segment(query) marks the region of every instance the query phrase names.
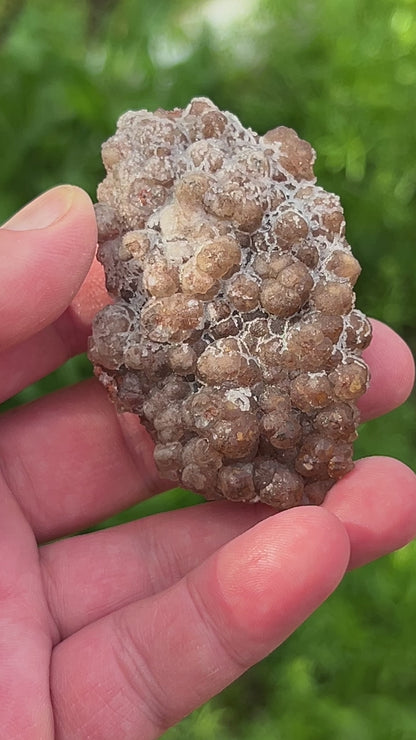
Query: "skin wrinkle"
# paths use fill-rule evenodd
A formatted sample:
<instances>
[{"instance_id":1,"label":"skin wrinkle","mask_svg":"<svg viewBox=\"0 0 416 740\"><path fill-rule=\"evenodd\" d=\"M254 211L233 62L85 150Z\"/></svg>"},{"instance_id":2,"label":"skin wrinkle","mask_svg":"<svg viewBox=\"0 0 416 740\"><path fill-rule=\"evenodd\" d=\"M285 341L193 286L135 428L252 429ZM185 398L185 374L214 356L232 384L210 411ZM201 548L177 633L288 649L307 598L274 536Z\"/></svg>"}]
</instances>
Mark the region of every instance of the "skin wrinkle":
<instances>
[{"instance_id":1,"label":"skin wrinkle","mask_svg":"<svg viewBox=\"0 0 416 740\"><path fill-rule=\"evenodd\" d=\"M213 611L210 606L204 603L202 595L200 591L188 576L185 580L187 590L192 606L196 613L197 618L204 626L228 660L234 664L239 674L245 672L251 665L243 658L224 637L223 631L213 618ZM219 582L216 588L220 591ZM245 646L245 640L241 643ZM232 635L236 634L232 631Z\"/></svg>"},{"instance_id":2,"label":"skin wrinkle","mask_svg":"<svg viewBox=\"0 0 416 740\"><path fill-rule=\"evenodd\" d=\"M75 607L76 595L73 589L74 574L70 570L65 580L65 572L62 568L62 556L55 543L41 548L42 559L45 566L46 588L50 595L50 606L60 627L62 639L67 637L76 631L114 610L120 609L140 594L147 592L149 581L149 573L144 568L145 558L139 553L134 565L131 558L126 558L126 554L123 548L115 543L109 557L105 543L102 547L101 551L106 560L110 559L109 567L111 567L116 556L124 556L126 560L126 568L135 573L134 583L137 588L136 596L127 592L123 597L116 598L112 595L111 588L112 584L105 582L105 592L109 591L105 610L99 608L103 592L102 583L95 599L99 603L91 607L91 591L97 590L98 580L102 569L97 566L91 574L92 587L88 589L88 601ZM108 529L88 535L80 535L62 544L66 549L68 562L72 562L76 554L73 549L68 549L68 545L83 545L85 539L93 538L101 540L105 539ZM62 598L54 596L57 582L66 583L69 602L66 606ZM81 563L76 562L76 568L84 573L88 557L84 557ZM140 543L144 553L150 551L145 541L142 537ZM95 548L91 555L95 560L94 556L100 550ZM124 583L120 574L116 584ZM86 587L80 585L81 590L85 593ZM80 614L77 620L78 612L82 613L82 622Z\"/></svg>"},{"instance_id":3,"label":"skin wrinkle","mask_svg":"<svg viewBox=\"0 0 416 740\"><path fill-rule=\"evenodd\" d=\"M59 598L64 604L64 600L58 596L58 581L53 578L50 565L47 559L43 558L43 547L38 548L38 556L40 573L43 586L45 599L50 617L52 627L51 632L53 636L53 647L61 642L64 637L64 632L60 623L59 616L59 612L53 606L53 604L58 602ZM55 592L55 598L51 592L53 588ZM62 588L63 582L62 580L59 584Z\"/></svg>"},{"instance_id":4,"label":"skin wrinkle","mask_svg":"<svg viewBox=\"0 0 416 740\"><path fill-rule=\"evenodd\" d=\"M187 572L191 565L186 557L186 564L182 563L183 553L187 554L187 548L175 553L172 549L171 543L160 538L158 531L154 528L148 527L145 533L145 543L143 549L143 556L147 547L150 554L150 566L146 570L146 576L148 580L149 586L146 594L153 595L169 587L174 583L180 580Z\"/></svg>"},{"instance_id":5,"label":"skin wrinkle","mask_svg":"<svg viewBox=\"0 0 416 740\"><path fill-rule=\"evenodd\" d=\"M225 675L222 669L222 676L226 681L226 675L236 671L238 675L247 670L248 665L235 659L228 646L223 642L221 634L209 616L209 609L205 611L203 605L199 606L197 596L193 594L188 578L184 578L183 585L185 590L181 597L181 607L187 623L193 626L189 635L190 643L187 649L192 649L197 635L197 644L201 646L203 656L204 672L205 681L210 676L215 677L218 672L217 666L226 663L231 663L231 670L228 669ZM127 632L127 643L130 641L134 648L132 659L132 667L128 667L129 673L129 683L137 695L137 683L134 679L134 674L139 658L140 670L140 677L145 679L147 694L151 696L150 706L153 710L149 716L147 703L145 712L160 733L184 717L189 712L175 710L171 703L171 698L164 688L152 665L152 655L147 653L152 642L149 637L143 642L141 633L136 628L137 636L133 630L133 622ZM160 593L152 601L152 608L155 612L155 625L161 622L157 615L163 614L163 607L158 607ZM209 655L213 670L207 669L207 659ZM166 617L161 617L162 625ZM123 650L127 644L124 640ZM151 737L159 736L152 733ZM173 628L170 623L169 630Z\"/></svg>"},{"instance_id":6,"label":"skin wrinkle","mask_svg":"<svg viewBox=\"0 0 416 740\"><path fill-rule=\"evenodd\" d=\"M95 737L90 734L86 734L84 730L88 730L92 720L103 714L103 710L99 703L91 709L90 715L82 723L78 718L78 727L73 731L78 734L74 735L71 729L70 733L66 730L65 735L61 734L59 725L62 718L58 716L55 697L53 691L53 674L54 652L51 653L51 687L52 705L54 708L55 730L54 740L65 740L69 737L73 740L77 737L81 740L85 737L89 739ZM72 716L75 708L71 705L67 705L62 713L67 727L72 726ZM83 697L77 697L78 701L82 701ZM62 706L65 702L61 701L58 703Z\"/></svg>"},{"instance_id":7,"label":"skin wrinkle","mask_svg":"<svg viewBox=\"0 0 416 740\"><path fill-rule=\"evenodd\" d=\"M156 737L169 726L170 721L166 713L166 696L162 686L159 682L150 666L150 662L134 635L127 620L124 619L125 613L123 610L114 614L115 634L118 638L118 646L113 651L114 660L120 671L136 702L138 698L142 708L143 714L147 717L149 724L155 728L157 733ZM133 650L128 650L130 645Z\"/></svg>"}]
</instances>

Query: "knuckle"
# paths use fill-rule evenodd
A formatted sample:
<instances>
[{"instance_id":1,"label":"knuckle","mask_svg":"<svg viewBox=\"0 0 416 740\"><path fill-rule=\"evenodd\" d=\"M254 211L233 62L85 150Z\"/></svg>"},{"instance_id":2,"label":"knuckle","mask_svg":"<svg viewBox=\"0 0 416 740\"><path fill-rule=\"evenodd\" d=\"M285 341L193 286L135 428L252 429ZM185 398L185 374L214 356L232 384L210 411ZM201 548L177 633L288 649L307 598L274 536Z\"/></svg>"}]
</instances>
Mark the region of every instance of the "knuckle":
<instances>
[{"instance_id":1,"label":"knuckle","mask_svg":"<svg viewBox=\"0 0 416 740\"><path fill-rule=\"evenodd\" d=\"M137 623L133 627L125 611L121 610L114 615L114 628L115 641L113 647L114 657L127 698L135 708L139 705L142 712L148 722L157 729L158 733L163 731L169 727L171 723L168 701L163 686L160 681L152 661L152 646L146 638L136 629Z\"/></svg>"},{"instance_id":2,"label":"knuckle","mask_svg":"<svg viewBox=\"0 0 416 740\"><path fill-rule=\"evenodd\" d=\"M237 632L231 629L231 626L226 624L226 620L215 618L216 611L204 603L203 597L199 589L187 578L187 588L189 596L198 619L207 635L207 638L213 646L212 648L218 655L222 655L227 664L232 668L237 676L244 672L251 666L251 662L245 657L244 648L244 643L240 641Z\"/></svg>"}]
</instances>

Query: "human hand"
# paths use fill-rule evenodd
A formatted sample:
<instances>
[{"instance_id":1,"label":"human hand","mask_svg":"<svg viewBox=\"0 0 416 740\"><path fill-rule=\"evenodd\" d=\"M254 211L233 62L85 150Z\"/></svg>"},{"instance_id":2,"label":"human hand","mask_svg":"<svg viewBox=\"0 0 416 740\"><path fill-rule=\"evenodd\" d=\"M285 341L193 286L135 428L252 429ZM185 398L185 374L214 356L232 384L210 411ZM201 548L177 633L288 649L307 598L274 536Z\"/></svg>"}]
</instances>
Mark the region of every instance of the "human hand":
<instances>
[{"instance_id":1,"label":"human hand","mask_svg":"<svg viewBox=\"0 0 416 740\"><path fill-rule=\"evenodd\" d=\"M274 515L266 506L216 502L150 517L111 529L56 541L162 490L151 456L151 445L137 418L129 414L118 416L98 383L93 379L4 414L0 419L0 724L7 739L154 738L219 691L276 647L329 596L347 571L406 544L416 532L416 478L410 470L396 460L375 457L357 462L355 469L333 487L321 507L302 507ZM96 234L93 211L88 197L76 187L50 190L0 230L0 372L2 401L84 349L92 315L107 300L100 265L93 261ZM365 354L372 371L372 385L360 404L364 419L384 413L405 401L413 382L413 360L405 344L387 327L374 321L374 340Z\"/></svg>"}]
</instances>

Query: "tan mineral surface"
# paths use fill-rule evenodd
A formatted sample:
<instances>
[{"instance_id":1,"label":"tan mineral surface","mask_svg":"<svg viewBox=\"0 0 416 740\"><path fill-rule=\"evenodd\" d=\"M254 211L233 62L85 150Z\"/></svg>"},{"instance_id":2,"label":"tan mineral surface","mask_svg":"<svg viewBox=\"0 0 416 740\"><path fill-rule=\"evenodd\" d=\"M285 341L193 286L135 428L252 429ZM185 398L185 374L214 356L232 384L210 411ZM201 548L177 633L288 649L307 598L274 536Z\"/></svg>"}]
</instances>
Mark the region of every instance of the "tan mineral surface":
<instances>
[{"instance_id":1,"label":"tan mineral surface","mask_svg":"<svg viewBox=\"0 0 416 740\"><path fill-rule=\"evenodd\" d=\"M156 442L155 461L162 475L208 497L251 502L262 501L281 510L304 503L320 503L334 482L352 469L352 447L359 419L356 402L368 385L368 368L360 357L371 338L371 324L355 306L354 286L361 269L346 240L344 215L338 197L317 186L313 170L315 151L292 130L281 125L261 137L205 98L196 98L185 109L127 112L120 118L116 133L101 148L107 176L98 189L97 219L99 230L98 260L104 265L108 289L115 300L96 315L89 351L96 373L119 410L137 413Z\"/></svg>"}]
</instances>

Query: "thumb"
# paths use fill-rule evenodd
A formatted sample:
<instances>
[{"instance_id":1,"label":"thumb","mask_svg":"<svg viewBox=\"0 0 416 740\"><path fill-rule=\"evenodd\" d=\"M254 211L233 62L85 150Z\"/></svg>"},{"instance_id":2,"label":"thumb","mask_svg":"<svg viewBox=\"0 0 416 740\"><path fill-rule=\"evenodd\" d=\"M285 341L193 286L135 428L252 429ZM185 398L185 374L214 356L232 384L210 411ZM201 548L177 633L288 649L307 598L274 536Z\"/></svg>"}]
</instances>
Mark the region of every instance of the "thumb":
<instances>
[{"instance_id":1,"label":"thumb","mask_svg":"<svg viewBox=\"0 0 416 740\"><path fill-rule=\"evenodd\" d=\"M96 224L91 200L85 192L79 188L65 185L54 188L40 196L22 209L0 229L0 349L4 349L25 339L41 330L61 315L78 291L93 259L96 243Z\"/></svg>"}]
</instances>

